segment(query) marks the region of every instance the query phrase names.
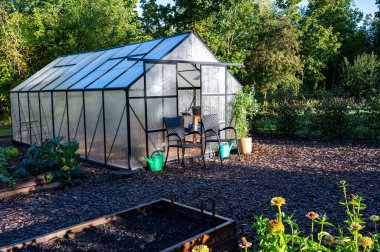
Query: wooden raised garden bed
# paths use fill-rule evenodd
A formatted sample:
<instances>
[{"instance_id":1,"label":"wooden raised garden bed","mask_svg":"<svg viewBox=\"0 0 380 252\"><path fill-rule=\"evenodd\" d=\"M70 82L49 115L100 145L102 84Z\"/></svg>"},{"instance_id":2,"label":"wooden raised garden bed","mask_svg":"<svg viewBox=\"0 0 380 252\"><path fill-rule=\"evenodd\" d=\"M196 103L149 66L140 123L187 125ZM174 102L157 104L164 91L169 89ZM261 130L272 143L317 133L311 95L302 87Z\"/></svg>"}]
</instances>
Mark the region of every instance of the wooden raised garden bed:
<instances>
[{"instance_id":1,"label":"wooden raised garden bed","mask_svg":"<svg viewBox=\"0 0 380 252\"><path fill-rule=\"evenodd\" d=\"M85 251L89 249L93 251L138 251L142 249L145 251L159 251L163 252L174 251L190 251L193 246L197 244L206 244L213 251L233 251L237 249L236 228L235 221L227 218L181 204L164 199L160 199L155 201L89 221L40 236L0 248L0 251L14 251L16 248L29 251L44 251L59 248L53 251Z\"/></svg>"},{"instance_id":2,"label":"wooden raised garden bed","mask_svg":"<svg viewBox=\"0 0 380 252\"><path fill-rule=\"evenodd\" d=\"M44 189L55 188L61 186L61 182L59 181L47 182L44 175L40 175L34 177L21 179L17 180L15 186L10 187L6 185L0 185L0 199L1 199L20 193L27 193L27 192L39 190Z\"/></svg>"}]
</instances>

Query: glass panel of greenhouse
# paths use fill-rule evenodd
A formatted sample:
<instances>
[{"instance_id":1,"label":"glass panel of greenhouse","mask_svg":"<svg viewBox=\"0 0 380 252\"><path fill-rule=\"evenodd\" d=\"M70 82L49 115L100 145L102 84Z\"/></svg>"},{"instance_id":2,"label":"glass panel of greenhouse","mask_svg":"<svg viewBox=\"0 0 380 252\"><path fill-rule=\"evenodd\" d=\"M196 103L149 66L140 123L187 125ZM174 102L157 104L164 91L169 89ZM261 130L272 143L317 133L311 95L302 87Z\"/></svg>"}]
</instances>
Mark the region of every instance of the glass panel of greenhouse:
<instances>
[{"instance_id":1,"label":"glass panel of greenhouse","mask_svg":"<svg viewBox=\"0 0 380 252\"><path fill-rule=\"evenodd\" d=\"M163 118L180 116L190 112L193 106L201 106L201 114L218 114L220 127L233 125L232 107L236 93L241 89L241 85L228 70L228 66L237 64L220 62L199 37L191 32L171 36L113 48L59 57L13 89L10 94L12 119L13 140L21 143L39 145L48 138L64 137L66 142L76 140L79 144L79 154L83 160L121 169L136 169L148 166L143 156L148 156L155 150L160 149L166 152L168 143ZM169 160L177 160L177 152L174 148L169 155Z\"/></svg>"}]
</instances>

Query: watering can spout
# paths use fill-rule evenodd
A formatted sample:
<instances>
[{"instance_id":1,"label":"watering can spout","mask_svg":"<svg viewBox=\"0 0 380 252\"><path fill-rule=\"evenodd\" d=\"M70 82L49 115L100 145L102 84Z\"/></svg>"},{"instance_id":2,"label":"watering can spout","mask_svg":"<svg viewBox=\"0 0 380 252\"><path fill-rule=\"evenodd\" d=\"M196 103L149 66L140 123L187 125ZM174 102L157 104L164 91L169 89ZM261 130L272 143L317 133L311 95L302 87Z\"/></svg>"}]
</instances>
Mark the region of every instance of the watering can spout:
<instances>
[{"instance_id":1,"label":"watering can spout","mask_svg":"<svg viewBox=\"0 0 380 252\"><path fill-rule=\"evenodd\" d=\"M153 164L153 160L152 159L145 156L144 157L149 164L150 165L152 165Z\"/></svg>"},{"instance_id":2,"label":"watering can spout","mask_svg":"<svg viewBox=\"0 0 380 252\"><path fill-rule=\"evenodd\" d=\"M233 141L229 147L229 151L231 151L233 146L236 144L236 141Z\"/></svg>"}]
</instances>

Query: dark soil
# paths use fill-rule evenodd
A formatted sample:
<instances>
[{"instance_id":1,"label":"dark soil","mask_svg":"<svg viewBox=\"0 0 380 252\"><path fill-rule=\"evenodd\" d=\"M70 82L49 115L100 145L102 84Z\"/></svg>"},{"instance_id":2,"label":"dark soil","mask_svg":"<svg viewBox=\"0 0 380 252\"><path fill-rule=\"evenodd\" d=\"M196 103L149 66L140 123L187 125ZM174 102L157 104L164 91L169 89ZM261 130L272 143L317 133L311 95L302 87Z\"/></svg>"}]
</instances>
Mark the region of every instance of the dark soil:
<instances>
[{"instance_id":1,"label":"dark soil","mask_svg":"<svg viewBox=\"0 0 380 252\"><path fill-rule=\"evenodd\" d=\"M215 200L217 214L237 220L238 235L247 235L252 238L253 232L250 228L253 214L262 214L266 217L275 218L276 209L270 205L271 198L277 196L285 197L287 202L284 209L286 214L295 213L294 218L303 230L309 229L309 222L304 215L309 211L315 211L321 214L326 213L331 223L344 225L343 221L346 217L344 208L338 203L343 199L339 181L346 180L348 184L348 192L364 196L367 207L363 212L365 218L372 214L379 214L380 204L380 145L360 142L333 142L311 141L271 138L262 138L254 140L254 152L250 155L242 157L240 162L235 154L221 166L218 159L208 159L206 169L200 162L188 163L185 168L175 164L162 173L141 173L128 178L116 177L111 170L89 165L85 168L89 176L80 185L69 188L35 192L24 195L17 195L0 202L0 246L19 241L125 209L162 197L167 198L172 189L175 201L199 208L201 200L205 201L209 211L211 208L211 201ZM365 229L372 228L368 222Z\"/></svg>"},{"instance_id":2,"label":"dark soil","mask_svg":"<svg viewBox=\"0 0 380 252\"><path fill-rule=\"evenodd\" d=\"M174 212L168 212L168 209L157 210L143 214L128 216L103 225L87 229L83 232L76 234L74 239L60 239L49 243L36 246L30 246L24 249L31 252L46 251L137 251L141 250L150 251L159 251L207 230L213 227L212 223L205 223L201 224L200 219L192 219L182 214Z\"/></svg>"}]
</instances>

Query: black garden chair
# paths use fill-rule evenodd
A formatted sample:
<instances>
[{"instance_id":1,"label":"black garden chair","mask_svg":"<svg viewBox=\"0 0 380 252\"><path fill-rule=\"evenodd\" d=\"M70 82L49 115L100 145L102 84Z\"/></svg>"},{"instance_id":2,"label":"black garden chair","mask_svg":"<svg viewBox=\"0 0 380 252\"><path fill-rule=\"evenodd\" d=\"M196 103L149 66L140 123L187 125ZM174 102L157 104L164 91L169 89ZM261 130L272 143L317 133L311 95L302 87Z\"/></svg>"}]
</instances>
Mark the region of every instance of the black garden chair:
<instances>
[{"instance_id":1,"label":"black garden chair","mask_svg":"<svg viewBox=\"0 0 380 252\"><path fill-rule=\"evenodd\" d=\"M167 133L168 147L164 165L165 168L169 153L170 147L177 148L177 159L179 163L179 149L183 150L182 151L182 165L185 166L185 159L184 161L185 153L185 148L200 148L203 161L205 167L205 161L203 153L202 135L199 131L194 131L186 133L184 128L183 121L181 117L164 117L164 121ZM193 135L196 134L200 135L200 139L201 139L200 143L186 143L185 137L189 135Z\"/></svg>"},{"instance_id":2,"label":"black garden chair","mask_svg":"<svg viewBox=\"0 0 380 252\"><path fill-rule=\"evenodd\" d=\"M227 142L230 144L234 141L235 141L238 153L239 159L240 161L240 151L238 146L236 129L233 127L225 127L221 129L220 128L218 115L216 114L212 114L210 115L202 115L201 117L201 121L204 135L204 143L205 141L204 151L206 151L206 147L208 142L211 143L218 143L220 147L220 142ZM221 138L221 133L222 131L226 131L231 129L234 133L234 138ZM221 163L223 163L223 159L221 157Z\"/></svg>"}]
</instances>

